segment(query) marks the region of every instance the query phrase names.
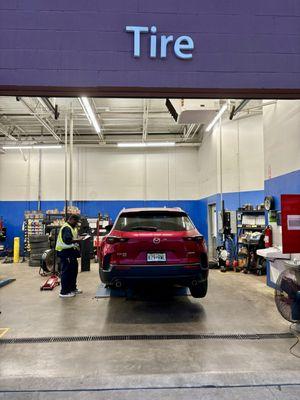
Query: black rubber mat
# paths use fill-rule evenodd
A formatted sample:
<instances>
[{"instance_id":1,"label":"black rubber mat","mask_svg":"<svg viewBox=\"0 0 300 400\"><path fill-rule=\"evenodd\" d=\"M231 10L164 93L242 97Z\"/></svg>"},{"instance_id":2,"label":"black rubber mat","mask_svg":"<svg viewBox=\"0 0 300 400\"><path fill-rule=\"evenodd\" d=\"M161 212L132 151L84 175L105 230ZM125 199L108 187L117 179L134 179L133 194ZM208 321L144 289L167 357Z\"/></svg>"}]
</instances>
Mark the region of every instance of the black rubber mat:
<instances>
[{"instance_id":1,"label":"black rubber mat","mask_svg":"<svg viewBox=\"0 0 300 400\"><path fill-rule=\"evenodd\" d=\"M294 338L293 334L289 332L285 333L276 333L254 334L173 334L151 335L114 335L92 336L68 336L46 337L4 338L0 340L0 345L9 344L20 344L43 343L47 343L78 342L86 342L109 341L139 341L152 340L156 341L171 340L263 340L286 339Z\"/></svg>"}]
</instances>

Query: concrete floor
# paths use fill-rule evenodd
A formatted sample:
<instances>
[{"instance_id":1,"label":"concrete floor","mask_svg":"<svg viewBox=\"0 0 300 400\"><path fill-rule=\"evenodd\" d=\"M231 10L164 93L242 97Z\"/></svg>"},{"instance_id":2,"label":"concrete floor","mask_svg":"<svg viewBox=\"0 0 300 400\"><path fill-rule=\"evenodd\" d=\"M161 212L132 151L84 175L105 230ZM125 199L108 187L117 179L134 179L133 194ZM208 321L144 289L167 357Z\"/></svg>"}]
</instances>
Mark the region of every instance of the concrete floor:
<instances>
[{"instance_id":1,"label":"concrete floor","mask_svg":"<svg viewBox=\"0 0 300 400\"><path fill-rule=\"evenodd\" d=\"M128 341L22 344L0 345L0 399L75 399L79 398L96 399L189 399L193 398L248 399L300 399L300 360L289 354L289 347L293 344L294 339L239 341L215 340ZM45 279L38 276L38 270L24 265L1 265L0 267L0 275L16 278L14 282L0 290L0 327L10 328L5 337L24 337L139 334L194 333L259 333L288 332L289 324L281 318L275 308L272 290L266 287L264 279L249 275L211 271L208 296L202 300L185 297L161 300L153 298L145 301L120 298L94 299L99 280L96 265L92 265L92 271L79 274L79 285L84 291L83 295L68 299L60 299L58 287L52 292L40 292L39 288Z\"/></svg>"}]
</instances>

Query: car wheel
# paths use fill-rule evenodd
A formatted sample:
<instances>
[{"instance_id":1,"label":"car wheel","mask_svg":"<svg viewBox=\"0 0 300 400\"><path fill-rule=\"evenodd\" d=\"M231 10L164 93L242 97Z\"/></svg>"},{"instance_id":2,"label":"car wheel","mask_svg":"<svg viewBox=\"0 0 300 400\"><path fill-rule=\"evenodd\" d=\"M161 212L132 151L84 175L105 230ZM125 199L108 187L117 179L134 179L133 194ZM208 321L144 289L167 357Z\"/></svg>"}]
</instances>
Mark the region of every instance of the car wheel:
<instances>
[{"instance_id":1,"label":"car wheel","mask_svg":"<svg viewBox=\"0 0 300 400\"><path fill-rule=\"evenodd\" d=\"M207 293L208 283L206 279L205 281L201 282L198 283L198 285L189 287L192 297L197 298L204 298L206 295Z\"/></svg>"}]
</instances>

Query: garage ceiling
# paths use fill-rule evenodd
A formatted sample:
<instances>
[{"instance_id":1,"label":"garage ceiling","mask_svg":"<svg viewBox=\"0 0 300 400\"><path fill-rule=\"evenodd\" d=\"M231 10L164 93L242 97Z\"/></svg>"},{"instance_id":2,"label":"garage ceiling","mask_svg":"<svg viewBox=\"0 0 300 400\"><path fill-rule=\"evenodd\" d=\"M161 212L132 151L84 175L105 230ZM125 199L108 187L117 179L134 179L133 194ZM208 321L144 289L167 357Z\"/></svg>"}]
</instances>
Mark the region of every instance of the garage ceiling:
<instances>
[{"instance_id":1,"label":"garage ceiling","mask_svg":"<svg viewBox=\"0 0 300 400\"><path fill-rule=\"evenodd\" d=\"M78 98L50 98L51 103L58 106L59 116L57 120L40 98L31 98L25 97L18 100L14 97L0 97L0 145L53 144L64 142L65 128L65 116L73 113L74 123L74 144L82 146L113 146L121 142L162 141L174 141L178 144L185 145L200 145L208 121L218 110L221 103L217 100L191 100L172 100L178 111L181 106L186 109L196 109L199 102L199 108L205 117L202 122L192 123L185 119L179 118L179 122L183 121L186 123L177 123L172 116L167 108L165 99L134 99L96 98L90 99L90 103L97 117L101 130L101 134L97 134L87 117ZM261 112L261 101L251 101L246 107L254 110L250 112ZM253 109L256 106L260 108Z\"/></svg>"}]
</instances>

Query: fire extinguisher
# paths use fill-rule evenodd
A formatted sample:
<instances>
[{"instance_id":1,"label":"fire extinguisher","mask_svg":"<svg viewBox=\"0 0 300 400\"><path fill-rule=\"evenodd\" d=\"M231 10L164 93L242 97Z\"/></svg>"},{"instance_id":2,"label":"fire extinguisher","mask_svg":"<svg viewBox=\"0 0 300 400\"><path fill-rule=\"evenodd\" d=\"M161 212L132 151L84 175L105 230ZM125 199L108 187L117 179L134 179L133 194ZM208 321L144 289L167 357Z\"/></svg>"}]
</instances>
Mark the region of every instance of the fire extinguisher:
<instances>
[{"instance_id":1,"label":"fire extinguisher","mask_svg":"<svg viewBox=\"0 0 300 400\"><path fill-rule=\"evenodd\" d=\"M269 225L268 225L265 230L265 239L264 237L265 247L267 248L272 247L273 242L272 231L272 227Z\"/></svg>"}]
</instances>

